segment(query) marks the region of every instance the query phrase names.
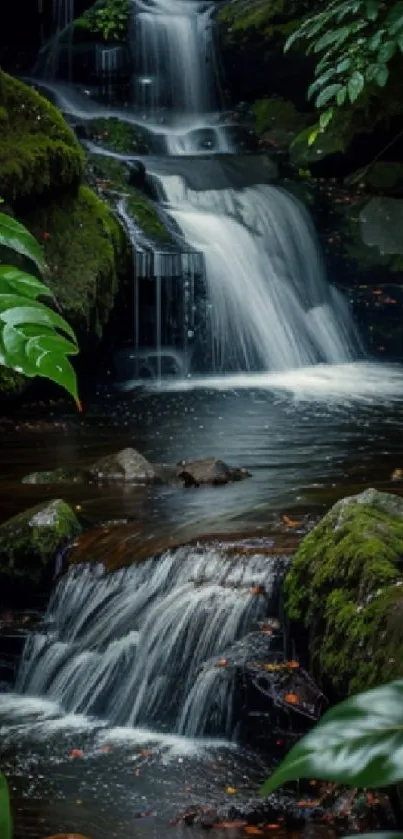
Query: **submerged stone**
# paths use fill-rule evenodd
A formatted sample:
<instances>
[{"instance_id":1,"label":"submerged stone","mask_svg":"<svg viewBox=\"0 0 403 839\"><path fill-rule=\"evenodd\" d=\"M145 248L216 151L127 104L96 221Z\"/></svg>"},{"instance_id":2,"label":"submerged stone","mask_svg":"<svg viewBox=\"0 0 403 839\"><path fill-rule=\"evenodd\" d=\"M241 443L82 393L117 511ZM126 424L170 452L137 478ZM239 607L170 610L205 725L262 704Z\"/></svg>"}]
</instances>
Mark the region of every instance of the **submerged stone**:
<instances>
[{"instance_id":1,"label":"submerged stone","mask_svg":"<svg viewBox=\"0 0 403 839\"><path fill-rule=\"evenodd\" d=\"M132 448L127 448L116 453L107 456L97 461L88 468L88 472L93 479L100 481L115 481L135 483L154 483L159 481L157 473L153 465L146 460L138 451Z\"/></svg>"},{"instance_id":2,"label":"submerged stone","mask_svg":"<svg viewBox=\"0 0 403 839\"><path fill-rule=\"evenodd\" d=\"M2 598L7 592L8 586L35 584L39 585L45 578L48 572L52 570L57 552L81 531L81 527L72 508L61 499L54 499L28 509L0 525L0 589Z\"/></svg>"},{"instance_id":3,"label":"submerged stone","mask_svg":"<svg viewBox=\"0 0 403 839\"><path fill-rule=\"evenodd\" d=\"M74 470L59 468L58 469L45 471L40 471L29 474L22 479L22 484L50 484L81 484L86 482L89 478L88 474L83 470L76 469Z\"/></svg>"},{"instance_id":4,"label":"submerged stone","mask_svg":"<svg viewBox=\"0 0 403 839\"><path fill-rule=\"evenodd\" d=\"M403 499L396 495L369 490L337 502L317 526L306 536L297 552L285 583L286 607L290 618L305 625L309 634L309 647L312 669L339 693L352 693L403 676Z\"/></svg>"}]
</instances>

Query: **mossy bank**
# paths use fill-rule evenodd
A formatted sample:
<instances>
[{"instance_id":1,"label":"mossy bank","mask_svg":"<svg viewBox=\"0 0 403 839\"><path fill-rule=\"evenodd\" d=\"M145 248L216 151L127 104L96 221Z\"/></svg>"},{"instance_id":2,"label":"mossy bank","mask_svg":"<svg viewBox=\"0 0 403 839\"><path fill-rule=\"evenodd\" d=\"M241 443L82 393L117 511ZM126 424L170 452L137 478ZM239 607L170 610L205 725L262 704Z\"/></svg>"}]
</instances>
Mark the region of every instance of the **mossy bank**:
<instances>
[{"instance_id":1,"label":"mossy bank","mask_svg":"<svg viewBox=\"0 0 403 839\"><path fill-rule=\"evenodd\" d=\"M403 500L398 496L369 489L359 495L343 499L337 503L303 541L295 557L285 584L286 609L292 622L302 623L308 631L310 663L315 676L323 680L328 687L341 696L374 686L403 675Z\"/></svg>"},{"instance_id":2,"label":"mossy bank","mask_svg":"<svg viewBox=\"0 0 403 839\"><path fill-rule=\"evenodd\" d=\"M73 132L66 123L58 109L49 102L34 89L4 73L0 69L0 195L17 209L24 203L53 195L77 187L83 175L84 157L82 150Z\"/></svg>"}]
</instances>

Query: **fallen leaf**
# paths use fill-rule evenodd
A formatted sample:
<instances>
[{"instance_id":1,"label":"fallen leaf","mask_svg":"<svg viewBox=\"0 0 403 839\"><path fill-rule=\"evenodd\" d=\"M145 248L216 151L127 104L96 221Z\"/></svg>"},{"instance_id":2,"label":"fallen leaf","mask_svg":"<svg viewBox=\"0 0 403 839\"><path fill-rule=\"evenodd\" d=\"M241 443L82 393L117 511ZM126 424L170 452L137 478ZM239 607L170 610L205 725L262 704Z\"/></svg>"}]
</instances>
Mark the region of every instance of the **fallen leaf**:
<instances>
[{"instance_id":1,"label":"fallen leaf","mask_svg":"<svg viewBox=\"0 0 403 839\"><path fill-rule=\"evenodd\" d=\"M248 826L245 828L245 832L249 835L264 835L264 831L261 829L255 826Z\"/></svg>"},{"instance_id":2,"label":"fallen leaf","mask_svg":"<svg viewBox=\"0 0 403 839\"><path fill-rule=\"evenodd\" d=\"M296 694L292 693L289 693L284 695L284 700L291 704L295 704L295 705L299 704L299 698Z\"/></svg>"},{"instance_id":3,"label":"fallen leaf","mask_svg":"<svg viewBox=\"0 0 403 839\"><path fill-rule=\"evenodd\" d=\"M216 667L226 667L228 664L228 660L226 659L219 659L215 664Z\"/></svg>"},{"instance_id":4,"label":"fallen leaf","mask_svg":"<svg viewBox=\"0 0 403 839\"><path fill-rule=\"evenodd\" d=\"M80 758L82 757L84 753L83 750L79 749L73 749L71 753L70 754L71 759Z\"/></svg>"},{"instance_id":5,"label":"fallen leaf","mask_svg":"<svg viewBox=\"0 0 403 839\"><path fill-rule=\"evenodd\" d=\"M284 524L288 527L293 528L297 527L297 526L301 523L296 520L290 519L287 515L283 515L282 518Z\"/></svg>"},{"instance_id":6,"label":"fallen leaf","mask_svg":"<svg viewBox=\"0 0 403 839\"><path fill-rule=\"evenodd\" d=\"M232 794L230 795L236 794L237 791L236 788L231 787L227 787L226 790L227 794Z\"/></svg>"}]
</instances>

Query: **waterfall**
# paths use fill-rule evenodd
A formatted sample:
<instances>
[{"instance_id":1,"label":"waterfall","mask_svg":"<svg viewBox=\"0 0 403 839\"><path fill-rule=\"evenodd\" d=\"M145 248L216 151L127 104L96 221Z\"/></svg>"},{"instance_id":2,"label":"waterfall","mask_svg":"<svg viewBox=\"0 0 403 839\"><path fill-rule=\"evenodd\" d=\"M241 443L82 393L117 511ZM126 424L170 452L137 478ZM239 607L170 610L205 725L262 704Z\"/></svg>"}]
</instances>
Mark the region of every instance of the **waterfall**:
<instances>
[{"instance_id":1,"label":"waterfall","mask_svg":"<svg viewBox=\"0 0 403 839\"><path fill-rule=\"evenodd\" d=\"M306 366L320 362L333 363L349 361L358 353L359 346L348 310L342 296L328 285L313 226L302 204L282 189L266 185L258 185L240 190L231 189L198 191L187 188L184 178L168 174L160 178L170 212L190 245L204 254L211 320L211 333L214 337L213 367L215 371L270 369L281 370Z\"/></svg>"},{"instance_id":2,"label":"waterfall","mask_svg":"<svg viewBox=\"0 0 403 839\"><path fill-rule=\"evenodd\" d=\"M258 622L277 609L278 589L284 566L280 559L261 555L228 557L218 549L183 548L114 574L106 574L100 566L73 567L58 584L50 602L46 622L47 630L33 634L27 644L17 680L16 690L20 693L57 701L65 711L96 716L118 726L151 726L157 730L176 730L183 734L231 734L236 716L232 701L233 687L231 672L214 666L205 674L203 667L214 657L219 658L227 647L258 627Z\"/></svg>"},{"instance_id":3,"label":"waterfall","mask_svg":"<svg viewBox=\"0 0 403 839\"><path fill-rule=\"evenodd\" d=\"M137 70L133 80L136 106L149 109L153 114L161 107L168 107L177 112L199 114L211 110L214 106L213 80L210 68L214 63L210 21L213 5L196 3L191 0L135 0L134 27L134 46L137 59Z\"/></svg>"}]
</instances>

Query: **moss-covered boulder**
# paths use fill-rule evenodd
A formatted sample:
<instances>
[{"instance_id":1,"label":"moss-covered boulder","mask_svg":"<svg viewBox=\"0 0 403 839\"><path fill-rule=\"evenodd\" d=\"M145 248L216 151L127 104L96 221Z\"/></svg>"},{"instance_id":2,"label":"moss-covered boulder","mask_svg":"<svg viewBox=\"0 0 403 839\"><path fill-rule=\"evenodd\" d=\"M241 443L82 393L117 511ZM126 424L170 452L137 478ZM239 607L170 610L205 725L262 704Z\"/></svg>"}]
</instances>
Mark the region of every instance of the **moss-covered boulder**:
<instances>
[{"instance_id":1,"label":"moss-covered boulder","mask_svg":"<svg viewBox=\"0 0 403 839\"><path fill-rule=\"evenodd\" d=\"M304 624L309 634L309 648L312 668L316 676L320 677L339 694L351 693L403 676L403 498L369 489L359 495L343 499L335 504L319 524L305 537L295 557L285 583L286 608L290 619Z\"/></svg>"},{"instance_id":2,"label":"moss-covered boulder","mask_svg":"<svg viewBox=\"0 0 403 839\"><path fill-rule=\"evenodd\" d=\"M126 274L129 263L128 243L123 229L106 203L88 187L80 186L77 195L66 195L43 206L36 208L35 212L24 217L24 221L33 234L43 242L49 275L46 279L53 292L64 315L75 328L81 338L87 331L101 337L103 325L108 321L119 285L119 277Z\"/></svg>"},{"instance_id":3,"label":"moss-covered boulder","mask_svg":"<svg viewBox=\"0 0 403 839\"><path fill-rule=\"evenodd\" d=\"M138 125L135 125L113 117L107 118L98 118L88 121L85 126L88 136L95 142L112 151L123 154L147 154L149 151L148 134L147 130Z\"/></svg>"},{"instance_id":4,"label":"moss-covered boulder","mask_svg":"<svg viewBox=\"0 0 403 839\"><path fill-rule=\"evenodd\" d=\"M253 104L251 109L255 119L255 129L257 133L263 140L266 139L274 145L288 147L292 141L303 129L309 121L310 115L299 113L294 104L290 101L286 100L281 97L277 96L275 97L259 99Z\"/></svg>"},{"instance_id":5,"label":"moss-covered boulder","mask_svg":"<svg viewBox=\"0 0 403 839\"><path fill-rule=\"evenodd\" d=\"M355 184L359 183L365 186L368 191L372 191L377 194L382 194L396 196L403 196L403 163L395 161L379 161L374 164L357 171L347 178L347 183Z\"/></svg>"},{"instance_id":6,"label":"moss-covered boulder","mask_svg":"<svg viewBox=\"0 0 403 839\"><path fill-rule=\"evenodd\" d=\"M81 527L71 507L60 499L54 499L31 508L15 516L0 526L0 598L4 600L8 590L13 590L27 586L39 586L52 572L57 551L81 532Z\"/></svg>"},{"instance_id":7,"label":"moss-covered boulder","mask_svg":"<svg viewBox=\"0 0 403 839\"><path fill-rule=\"evenodd\" d=\"M80 146L73 132L65 122L60 111L32 88L18 80L0 71L0 195L14 205L24 200L33 200L53 193L71 189L78 184L83 173L84 156Z\"/></svg>"}]
</instances>

